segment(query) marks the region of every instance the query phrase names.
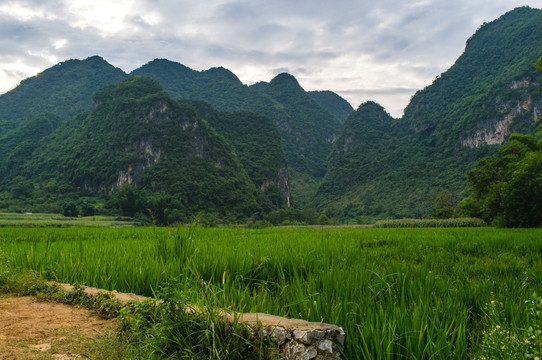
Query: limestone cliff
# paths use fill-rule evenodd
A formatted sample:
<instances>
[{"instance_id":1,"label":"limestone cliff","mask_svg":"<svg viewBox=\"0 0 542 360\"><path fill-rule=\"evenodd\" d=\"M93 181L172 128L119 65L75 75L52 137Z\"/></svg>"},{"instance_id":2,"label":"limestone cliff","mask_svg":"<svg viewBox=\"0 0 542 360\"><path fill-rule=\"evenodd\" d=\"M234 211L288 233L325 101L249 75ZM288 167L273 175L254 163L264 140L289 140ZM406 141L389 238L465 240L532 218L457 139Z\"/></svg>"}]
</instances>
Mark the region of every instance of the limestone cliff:
<instances>
[{"instance_id":1,"label":"limestone cliff","mask_svg":"<svg viewBox=\"0 0 542 360\"><path fill-rule=\"evenodd\" d=\"M484 145L499 145L504 143L511 131L511 126L514 121L524 121L535 123L539 121L541 115L540 110L542 107L542 99L537 94L538 82L531 78L524 78L520 80L513 81L509 84L508 88L516 92L514 99L505 101L500 97L495 98L495 105L498 115L487 120L479 121L478 127L472 135L461 140L462 147L477 148Z\"/></svg>"}]
</instances>

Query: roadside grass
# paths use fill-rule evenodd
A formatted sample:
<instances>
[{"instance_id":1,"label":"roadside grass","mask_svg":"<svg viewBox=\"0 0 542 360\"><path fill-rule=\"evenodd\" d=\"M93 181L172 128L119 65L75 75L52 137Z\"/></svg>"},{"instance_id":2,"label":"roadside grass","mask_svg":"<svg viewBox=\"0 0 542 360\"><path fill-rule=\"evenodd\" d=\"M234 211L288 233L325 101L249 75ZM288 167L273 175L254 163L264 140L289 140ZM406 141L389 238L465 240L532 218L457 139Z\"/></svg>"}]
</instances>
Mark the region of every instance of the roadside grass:
<instances>
[{"instance_id":1,"label":"roadside grass","mask_svg":"<svg viewBox=\"0 0 542 360\"><path fill-rule=\"evenodd\" d=\"M0 229L0 249L16 268L33 269L49 279L150 296L161 294L163 299L210 308L221 308L242 312L258 312L336 324L344 328L347 335L344 357L348 359L480 359L508 343L516 359L531 359L541 354L535 345L522 354L514 344L538 333L541 321L533 307L542 292L542 229L446 228L352 228L332 229L322 228L254 229L232 228L192 228L132 228ZM215 327L215 335L208 329L200 332L212 340L197 348L223 350L228 339ZM185 346L184 337L145 331L144 336ZM491 331L498 325L514 336L505 338ZM490 311L488 306L493 300L502 305L499 311ZM157 349L168 348L167 344L160 343ZM163 328L175 329L174 322Z\"/></svg>"}]
</instances>

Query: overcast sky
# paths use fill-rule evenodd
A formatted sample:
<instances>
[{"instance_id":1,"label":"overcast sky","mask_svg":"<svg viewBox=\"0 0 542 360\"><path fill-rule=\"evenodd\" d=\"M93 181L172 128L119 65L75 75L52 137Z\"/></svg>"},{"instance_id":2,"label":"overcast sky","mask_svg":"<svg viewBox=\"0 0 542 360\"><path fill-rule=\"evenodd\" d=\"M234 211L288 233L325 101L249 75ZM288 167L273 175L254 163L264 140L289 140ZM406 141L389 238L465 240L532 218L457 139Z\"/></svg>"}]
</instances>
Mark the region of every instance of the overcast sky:
<instances>
[{"instance_id":1,"label":"overcast sky","mask_svg":"<svg viewBox=\"0 0 542 360\"><path fill-rule=\"evenodd\" d=\"M482 25L519 6L541 7L541 0L289 0L115 0L0 0L0 94L10 90L26 77L32 76L57 63L72 58L82 59L98 54L115 66L128 72L156 58L167 58L199 71L220 65L230 69L246 84L270 80L280 72L287 72L295 76L306 90L332 90L344 97L356 108L363 102L370 100L377 101L396 117L401 115L412 94L430 84L435 77L450 67L463 51L466 40Z\"/></svg>"}]
</instances>

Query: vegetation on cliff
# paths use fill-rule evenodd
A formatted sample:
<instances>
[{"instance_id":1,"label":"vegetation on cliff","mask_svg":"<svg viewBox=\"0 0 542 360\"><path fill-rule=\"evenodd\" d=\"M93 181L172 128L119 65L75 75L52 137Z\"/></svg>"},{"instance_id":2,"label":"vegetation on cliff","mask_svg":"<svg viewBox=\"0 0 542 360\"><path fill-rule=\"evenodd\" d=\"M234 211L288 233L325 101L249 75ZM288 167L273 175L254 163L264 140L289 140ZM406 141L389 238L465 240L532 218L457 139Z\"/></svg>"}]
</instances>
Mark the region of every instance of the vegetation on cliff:
<instances>
[{"instance_id":1,"label":"vegetation on cliff","mask_svg":"<svg viewBox=\"0 0 542 360\"><path fill-rule=\"evenodd\" d=\"M262 115L248 111L226 112L220 112L211 107L207 102L193 100L191 104L197 109L199 115L204 119L231 144L242 165L258 190L258 197L265 213L288 206L290 202L290 193L287 163L281 141L280 133L274 123L268 118Z\"/></svg>"}]
</instances>

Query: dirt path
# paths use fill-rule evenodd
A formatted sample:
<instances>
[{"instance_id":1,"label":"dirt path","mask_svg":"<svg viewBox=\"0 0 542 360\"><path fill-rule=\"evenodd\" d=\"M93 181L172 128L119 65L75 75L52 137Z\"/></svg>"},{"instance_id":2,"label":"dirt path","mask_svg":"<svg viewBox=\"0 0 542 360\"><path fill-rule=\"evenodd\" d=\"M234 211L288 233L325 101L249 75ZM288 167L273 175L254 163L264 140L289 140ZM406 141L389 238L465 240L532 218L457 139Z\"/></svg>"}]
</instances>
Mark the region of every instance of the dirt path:
<instances>
[{"instance_id":1,"label":"dirt path","mask_svg":"<svg viewBox=\"0 0 542 360\"><path fill-rule=\"evenodd\" d=\"M69 360L74 359L96 359L101 357L93 354L89 355L92 344L97 337L103 336L111 333L115 326L115 320L103 320L95 312L74 306L56 303L40 301L34 297L9 297L0 299L0 360L43 359Z\"/></svg>"}]
</instances>

